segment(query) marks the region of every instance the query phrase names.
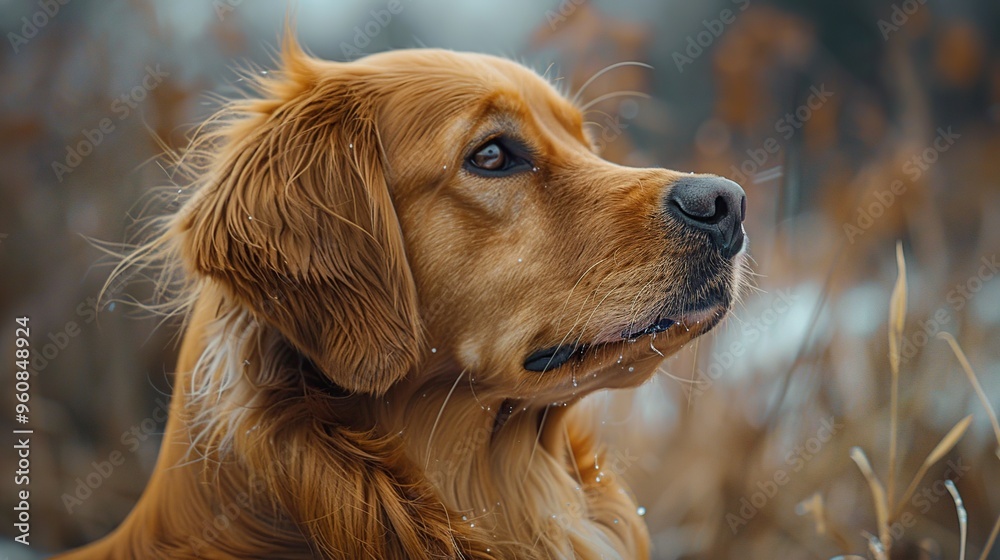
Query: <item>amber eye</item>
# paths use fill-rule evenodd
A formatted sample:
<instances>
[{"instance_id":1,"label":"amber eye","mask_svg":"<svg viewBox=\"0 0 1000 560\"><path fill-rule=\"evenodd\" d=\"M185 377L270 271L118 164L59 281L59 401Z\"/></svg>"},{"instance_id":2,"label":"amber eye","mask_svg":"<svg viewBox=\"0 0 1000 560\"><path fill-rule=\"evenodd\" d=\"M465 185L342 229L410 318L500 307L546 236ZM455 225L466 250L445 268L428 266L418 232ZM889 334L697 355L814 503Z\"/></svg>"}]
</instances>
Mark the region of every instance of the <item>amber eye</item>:
<instances>
[{"instance_id":1,"label":"amber eye","mask_svg":"<svg viewBox=\"0 0 1000 560\"><path fill-rule=\"evenodd\" d=\"M495 142L490 142L479 149L472 157L469 162L477 168L489 171L498 171L503 169L507 162L507 155L503 148Z\"/></svg>"},{"instance_id":2,"label":"amber eye","mask_svg":"<svg viewBox=\"0 0 1000 560\"><path fill-rule=\"evenodd\" d=\"M494 137L474 150L465 160L464 168L468 171L480 176L493 178L506 177L532 169L531 152L524 144L516 139L505 137Z\"/></svg>"}]
</instances>

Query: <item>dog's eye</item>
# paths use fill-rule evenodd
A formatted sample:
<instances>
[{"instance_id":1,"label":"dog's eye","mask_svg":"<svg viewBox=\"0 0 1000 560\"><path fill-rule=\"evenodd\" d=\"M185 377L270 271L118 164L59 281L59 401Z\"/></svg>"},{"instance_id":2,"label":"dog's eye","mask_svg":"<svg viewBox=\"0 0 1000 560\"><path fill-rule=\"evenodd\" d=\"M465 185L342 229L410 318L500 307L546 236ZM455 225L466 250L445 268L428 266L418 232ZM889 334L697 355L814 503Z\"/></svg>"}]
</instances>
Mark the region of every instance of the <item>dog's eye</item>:
<instances>
[{"instance_id":1,"label":"dog's eye","mask_svg":"<svg viewBox=\"0 0 1000 560\"><path fill-rule=\"evenodd\" d=\"M494 171L502 169L506 164L508 158L506 153L496 142L491 142L478 150L469 161L478 168L485 170Z\"/></svg>"},{"instance_id":2,"label":"dog's eye","mask_svg":"<svg viewBox=\"0 0 1000 560\"><path fill-rule=\"evenodd\" d=\"M525 156L519 155L526 150L511 149L503 139L493 139L479 147L467 158L465 167L468 171L482 176L493 177L500 177L510 175L528 169L531 165Z\"/></svg>"}]
</instances>

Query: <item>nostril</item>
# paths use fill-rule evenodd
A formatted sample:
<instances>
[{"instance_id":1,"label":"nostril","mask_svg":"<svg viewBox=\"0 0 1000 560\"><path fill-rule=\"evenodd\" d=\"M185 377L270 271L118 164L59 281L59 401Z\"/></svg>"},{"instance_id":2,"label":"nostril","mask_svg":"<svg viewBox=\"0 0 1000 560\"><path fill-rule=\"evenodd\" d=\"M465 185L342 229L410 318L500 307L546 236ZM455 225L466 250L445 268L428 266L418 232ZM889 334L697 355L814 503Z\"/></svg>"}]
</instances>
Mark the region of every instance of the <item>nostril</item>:
<instances>
[{"instance_id":1,"label":"nostril","mask_svg":"<svg viewBox=\"0 0 1000 560\"><path fill-rule=\"evenodd\" d=\"M704 224L713 225L717 224L723 220L728 214L728 206L726 200L721 196L716 197L712 206L704 204L701 207L688 203L688 206L696 206L692 209L686 208L683 199L679 199L674 202L681 213L686 217Z\"/></svg>"}]
</instances>

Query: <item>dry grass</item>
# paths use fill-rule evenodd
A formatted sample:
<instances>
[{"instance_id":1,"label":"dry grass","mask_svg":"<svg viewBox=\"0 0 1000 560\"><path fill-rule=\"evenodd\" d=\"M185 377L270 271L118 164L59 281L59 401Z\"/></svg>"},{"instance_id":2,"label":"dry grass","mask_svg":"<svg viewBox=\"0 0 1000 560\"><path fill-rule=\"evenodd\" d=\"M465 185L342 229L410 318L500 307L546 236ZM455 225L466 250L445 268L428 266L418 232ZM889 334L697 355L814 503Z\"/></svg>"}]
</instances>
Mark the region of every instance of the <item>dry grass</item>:
<instances>
[{"instance_id":1,"label":"dry grass","mask_svg":"<svg viewBox=\"0 0 1000 560\"><path fill-rule=\"evenodd\" d=\"M899 276L891 297L887 362L887 396L896 395L898 400L882 408L858 409L844 418L845 427L816 453L766 504L733 531L727 530L727 515L738 512L742 498L753 497L760 481L773 480L776 469L791 470L782 455L789 450L788 433L809 436L816 423L785 421L772 430L766 423L748 422L747 387L762 387L775 377L746 380L733 389L721 381L692 399L688 386L664 376L653 385L676 399L678 422L649 453L657 459L628 473L641 496L650 496L654 487L660 497L647 507L651 523L675 528L659 534L658 549L662 558L827 558L831 557L885 559L970 557L989 558L1000 524L989 488L996 487L996 457L991 445L987 454L978 435L969 440L976 417L988 416L990 426L996 422L988 397L956 343L953 348L982 406L939 431L920 412L929 365L902 359L901 350L907 329L905 263L898 252ZM804 399L784 418L817 417L810 409L825 409L833 404L828 387ZM621 439L619 425L609 428L619 446L641 445L651 434ZM925 511L914 506L933 488L948 492ZM684 361L690 356L677 359L667 373L673 375L705 367ZM972 473L942 472L942 467L965 460L975 463ZM849 458L861 472L860 485L840 457ZM881 482L894 474L899 483L893 491ZM948 392L960 394L964 387L948 383ZM643 405L641 396L619 410ZM662 473L669 473L678 480L665 480ZM797 398L806 396L793 385ZM797 511L800 523L788 514Z\"/></svg>"}]
</instances>

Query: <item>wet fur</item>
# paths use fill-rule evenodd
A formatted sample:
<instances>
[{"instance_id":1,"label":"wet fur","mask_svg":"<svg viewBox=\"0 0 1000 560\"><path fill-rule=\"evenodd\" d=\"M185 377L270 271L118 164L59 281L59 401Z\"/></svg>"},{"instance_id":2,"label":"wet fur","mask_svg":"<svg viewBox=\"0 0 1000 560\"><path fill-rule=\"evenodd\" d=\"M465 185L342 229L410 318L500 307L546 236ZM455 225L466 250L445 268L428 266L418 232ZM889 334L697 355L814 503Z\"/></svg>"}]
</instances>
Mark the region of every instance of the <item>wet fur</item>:
<instances>
[{"instance_id":1,"label":"wet fur","mask_svg":"<svg viewBox=\"0 0 1000 560\"><path fill-rule=\"evenodd\" d=\"M286 40L280 70L257 80L257 96L229 104L207 125L178 164L192 175L179 211L153 223L157 235L121 263L119 275L139 266L163 268L164 310L187 317L170 417L157 466L138 505L117 531L65 558L646 558L650 541L634 500L618 475L606 468L584 395L601 388L636 386L651 376L661 361L716 320L665 333L646 345L621 342L621 331L667 310L679 316L712 302L727 311L741 282L741 265L705 251L705 240L662 217L659 201L680 174L662 169L629 169L605 162L591 152L580 112L547 82L512 62L486 56L428 50L387 53L344 64L319 61ZM491 128L515 131L535 146L538 170L510 179L483 179L460 169L477 132ZM562 368L544 373L525 372L520 363L531 350L566 341L586 343L592 350Z\"/></svg>"}]
</instances>

